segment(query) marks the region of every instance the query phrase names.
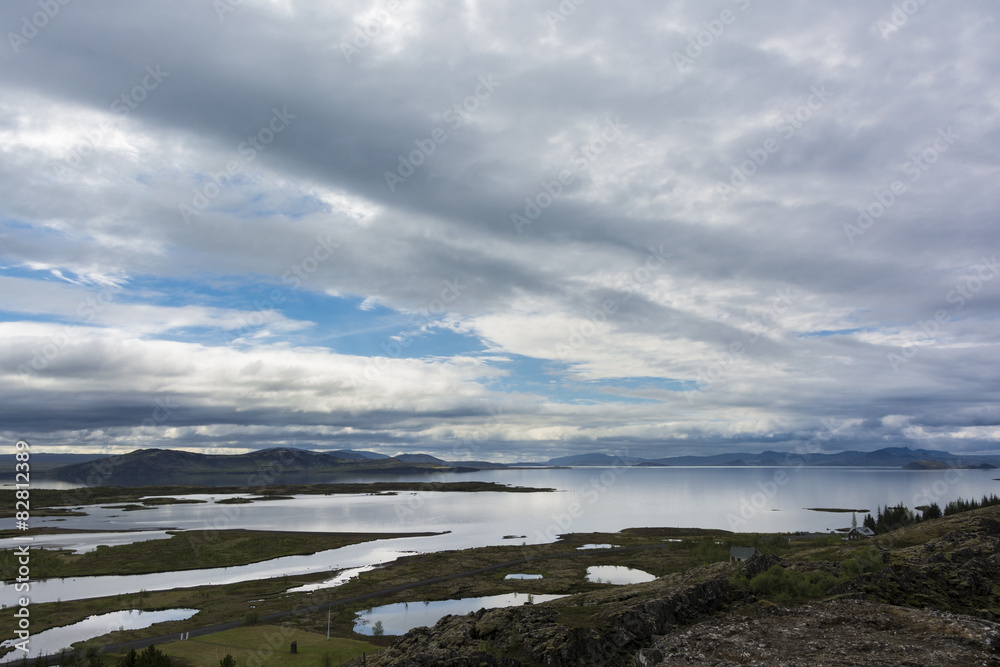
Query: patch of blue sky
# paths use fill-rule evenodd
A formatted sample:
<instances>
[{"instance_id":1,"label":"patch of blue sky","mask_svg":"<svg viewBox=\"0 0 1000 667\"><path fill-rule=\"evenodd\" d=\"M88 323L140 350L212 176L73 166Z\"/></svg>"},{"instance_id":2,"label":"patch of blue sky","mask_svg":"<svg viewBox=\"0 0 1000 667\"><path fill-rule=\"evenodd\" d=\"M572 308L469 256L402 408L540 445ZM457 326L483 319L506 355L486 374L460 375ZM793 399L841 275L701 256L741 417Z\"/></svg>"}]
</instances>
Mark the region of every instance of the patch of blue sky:
<instances>
[{"instance_id":1,"label":"patch of blue sky","mask_svg":"<svg viewBox=\"0 0 1000 667\"><path fill-rule=\"evenodd\" d=\"M197 184L195 190L203 197L199 211L223 213L246 219L256 219L280 215L292 219L300 219L308 215L318 213L330 213L331 205L315 195L298 192L294 193L266 193L261 191L245 192L255 187L257 180L244 174L229 175L224 171L217 173L193 173L192 178ZM233 203L231 196L220 196L220 193L231 194L228 190L240 190L239 204ZM217 186L220 192L215 192Z\"/></svg>"},{"instance_id":2,"label":"patch of blue sky","mask_svg":"<svg viewBox=\"0 0 1000 667\"><path fill-rule=\"evenodd\" d=\"M221 202L214 206L205 207L213 212L226 214L243 219L259 219L280 216L295 220L301 219L308 215L331 212L329 204L311 195L305 195L285 198L279 201L270 200L262 195L258 195L246 202L240 204Z\"/></svg>"},{"instance_id":3,"label":"patch of blue sky","mask_svg":"<svg viewBox=\"0 0 1000 667\"><path fill-rule=\"evenodd\" d=\"M55 276L47 269L35 269L21 265L13 265L9 266L0 266L0 275L37 280L63 282ZM2 253L2 246L0 246L0 253Z\"/></svg>"},{"instance_id":4,"label":"patch of blue sky","mask_svg":"<svg viewBox=\"0 0 1000 667\"><path fill-rule=\"evenodd\" d=\"M481 356L485 351L485 345L478 337L453 331L442 327L432 327L414 335L406 335L408 330L399 330L400 338L392 338L391 335L350 337L342 336L338 339L337 349L341 352L366 356L389 356L399 358L430 359L445 358L460 356Z\"/></svg>"},{"instance_id":5,"label":"patch of blue sky","mask_svg":"<svg viewBox=\"0 0 1000 667\"><path fill-rule=\"evenodd\" d=\"M695 383L670 378L648 377L628 377L581 381L574 378L571 365L564 362L516 355L505 355L491 363L498 368L507 371L506 375L486 383L491 389L504 391L537 394L556 402L587 404L626 403L658 403L658 398L637 395L641 390L654 390L684 391L696 388Z\"/></svg>"},{"instance_id":6,"label":"patch of blue sky","mask_svg":"<svg viewBox=\"0 0 1000 667\"><path fill-rule=\"evenodd\" d=\"M32 229L37 227L32 224L12 218L0 218L0 226L15 229Z\"/></svg>"},{"instance_id":7,"label":"patch of blue sky","mask_svg":"<svg viewBox=\"0 0 1000 667\"><path fill-rule=\"evenodd\" d=\"M797 338L820 337L826 337L838 335L851 335L856 333L870 331L870 329L862 327L863 328L858 328L835 330L822 330L797 334Z\"/></svg>"},{"instance_id":8,"label":"patch of blue sky","mask_svg":"<svg viewBox=\"0 0 1000 667\"><path fill-rule=\"evenodd\" d=\"M45 313L26 313L15 311L8 311L0 310L0 322L29 322L50 324L51 323L71 325L87 325L86 318L63 316Z\"/></svg>"},{"instance_id":9,"label":"patch of blue sky","mask_svg":"<svg viewBox=\"0 0 1000 667\"><path fill-rule=\"evenodd\" d=\"M182 287L184 291L202 288L201 300L207 305L247 312L245 320L238 329L223 333L227 342L236 337L248 342L267 327L269 336L257 340L271 343L282 342L329 348L343 354L405 358L443 357L481 353L485 347L478 338L435 326L435 319L407 313L380 305L361 307L365 299L352 295L333 296L321 292L293 289L273 283L218 279L210 293L204 289L208 282L193 282ZM259 314L268 315L267 321L277 315L302 325L277 334ZM152 289L167 289L168 296L182 290L176 285L150 285Z\"/></svg>"},{"instance_id":10,"label":"patch of blue sky","mask_svg":"<svg viewBox=\"0 0 1000 667\"><path fill-rule=\"evenodd\" d=\"M415 358L478 354L485 348L478 338L435 326L436 319L407 313L383 306L362 307L364 299L354 295L333 296L320 292L292 288L271 277L240 275L208 275L176 279L145 275L132 276L121 286L84 285L79 287L82 304L89 298L98 298L97 303L137 304L179 308L194 306L244 312L244 316L237 318L229 329L197 327L178 329L162 334L163 339L225 344L238 340L243 344L288 342L292 344L326 347L345 354ZM4 314L4 320L77 323L83 319L72 315ZM47 270L35 270L24 267L7 267L0 274L51 282L63 282ZM273 321L282 318L295 323L271 327ZM67 273L66 278L76 280L76 276Z\"/></svg>"}]
</instances>

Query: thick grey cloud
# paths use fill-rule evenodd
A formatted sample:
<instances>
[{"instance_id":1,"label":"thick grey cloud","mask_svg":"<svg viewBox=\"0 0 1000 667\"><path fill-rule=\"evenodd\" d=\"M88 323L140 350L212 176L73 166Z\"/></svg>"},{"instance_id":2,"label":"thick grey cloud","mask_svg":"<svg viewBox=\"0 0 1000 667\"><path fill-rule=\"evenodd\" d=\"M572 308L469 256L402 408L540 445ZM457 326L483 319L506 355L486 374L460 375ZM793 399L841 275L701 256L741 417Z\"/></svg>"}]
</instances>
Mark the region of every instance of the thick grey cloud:
<instances>
[{"instance_id":1,"label":"thick grey cloud","mask_svg":"<svg viewBox=\"0 0 1000 667\"><path fill-rule=\"evenodd\" d=\"M7 48L1 49L0 256L14 283L3 302L4 423L7 434L70 447L154 445L242 448L287 441L449 452L473 443L479 454L515 458L538 449L555 454L628 444L634 453L659 454L721 448L790 447L836 419L840 429L827 446L870 448L891 443L987 452L997 445L994 323L999 309L996 255L998 96L997 10L991 3L766 3L754 1L602 4L464 3L337 3L249 0L230 6L197 2L65 4L50 18L36 2L7 2L0 10ZM378 360L295 342L287 336L321 328L321 316L269 312L267 323L247 328L254 306L206 297L209 286L348 295L416 315L431 308L448 280L464 286L426 335L448 329L479 339L487 352ZM77 326L42 373L17 371L66 326ZM332 252L293 290L285 279L321 246ZM166 397L184 408L139 427ZM115 302L87 320L85 303L103 292ZM542 370L508 370L498 359L535 359ZM80 283L68 293L38 278L45 272ZM372 330L373 350L394 340L390 330ZM153 295L138 286L152 278L163 283ZM249 136L274 138L251 153ZM216 347L245 328L239 346ZM211 184L232 163L240 173Z\"/></svg>"}]
</instances>

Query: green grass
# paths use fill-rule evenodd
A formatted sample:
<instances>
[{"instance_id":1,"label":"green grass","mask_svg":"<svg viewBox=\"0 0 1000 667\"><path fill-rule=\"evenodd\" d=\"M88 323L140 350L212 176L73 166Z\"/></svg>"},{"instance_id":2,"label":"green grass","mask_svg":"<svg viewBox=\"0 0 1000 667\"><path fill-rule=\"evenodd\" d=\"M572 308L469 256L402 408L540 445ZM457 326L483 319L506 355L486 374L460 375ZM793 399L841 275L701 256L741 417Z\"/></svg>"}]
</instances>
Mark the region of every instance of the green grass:
<instances>
[{"instance_id":1,"label":"green grass","mask_svg":"<svg viewBox=\"0 0 1000 667\"><path fill-rule=\"evenodd\" d=\"M225 530L221 531L185 531L166 539L145 541L113 546L99 546L96 550L83 554L34 549L31 553L31 570L33 578L44 578L95 575L115 575L138 574L242 565L290 555L308 554L373 540L403 536L398 534L374 533L317 533L265 531ZM18 567L13 549L0 552L0 577L6 580L12 579ZM427 535L431 533L418 533L409 536Z\"/></svg>"},{"instance_id":2,"label":"green grass","mask_svg":"<svg viewBox=\"0 0 1000 667\"><path fill-rule=\"evenodd\" d=\"M380 647L358 640L333 637L329 640L322 634L274 625L264 625L251 628L239 628L196 638L160 645L159 649L170 656L187 660L195 667L219 667L219 662L227 653L232 655L239 667L320 667L323 655L328 653L334 666L366 653L370 655L378 651ZM289 654L291 641L297 642L297 654Z\"/></svg>"}]
</instances>

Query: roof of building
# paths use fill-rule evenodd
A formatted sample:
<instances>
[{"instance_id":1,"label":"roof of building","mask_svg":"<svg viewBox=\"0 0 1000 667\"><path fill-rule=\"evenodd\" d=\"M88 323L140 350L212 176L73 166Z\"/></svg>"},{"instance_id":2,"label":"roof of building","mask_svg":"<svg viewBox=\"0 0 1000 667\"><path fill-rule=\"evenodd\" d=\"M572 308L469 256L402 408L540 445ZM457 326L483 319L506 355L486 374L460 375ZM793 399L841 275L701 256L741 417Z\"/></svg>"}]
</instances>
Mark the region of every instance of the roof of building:
<instances>
[{"instance_id":1,"label":"roof of building","mask_svg":"<svg viewBox=\"0 0 1000 667\"><path fill-rule=\"evenodd\" d=\"M745 559L760 553L758 549L754 547L731 547L730 552L730 557L741 559Z\"/></svg>"},{"instance_id":2,"label":"roof of building","mask_svg":"<svg viewBox=\"0 0 1000 667\"><path fill-rule=\"evenodd\" d=\"M874 536L875 533L867 526L861 526L853 528L851 532L857 532L865 536L870 537Z\"/></svg>"}]
</instances>

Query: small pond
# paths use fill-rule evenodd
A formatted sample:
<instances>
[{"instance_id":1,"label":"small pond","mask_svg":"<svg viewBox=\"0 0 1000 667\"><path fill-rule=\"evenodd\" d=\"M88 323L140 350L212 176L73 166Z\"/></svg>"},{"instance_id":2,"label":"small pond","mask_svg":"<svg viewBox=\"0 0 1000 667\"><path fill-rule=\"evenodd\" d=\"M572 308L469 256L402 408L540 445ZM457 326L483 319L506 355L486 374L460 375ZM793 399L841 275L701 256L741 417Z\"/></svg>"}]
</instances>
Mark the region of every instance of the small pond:
<instances>
[{"instance_id":1,"label":"small pond","mask_svg":"<svg viewBox=\"0 0 1000 667\"><path fill-rule=\"evenodd\" d=\"M536 580L544 578L542 574L524 574L517 573L513 574L508 574L503 578L506 580Z\"/></svg>"},{"instance_id":2,"label":"small pond","mask_svg":"<svg viewBox=\"0 0 1000 667\"><path fill-rule=\"evenodd\" d=\"M29 642L29 658L55 654L77 642L85 641L121 629L140 629L148 627L156 623L188 619L198 613L198 609L168 609L170 610L152 611L126 610L91 616L74 624L49 629L31 636ZM0 659L0 663L20 661L25 655L21 650L7 653ZM12 639L0 643L0 648L5 650L15 645L18 640Z\"/></svg>"},{"instance_id":3,"label":"small pond","mask_svg":"<svg viewBox=\"0 0 1000 667\"><path fill-rule=\"evenodd\" d=\"M642 583L656 580L655 576L643 571L622 566L591 566L587 568L587 581L594 583L599 583L619 585Z\"/></svg>"},{"instance_id":4,"label":"small pond","mask_svg":"<svg viewBox=\"0 0 1000 667\"><path fill-rule=\"evenodd\" d=\"M408 602L385 605L360 612L354 626L354 631L360 634L372 635L374 623L381 621L385 635L401 635L416 627L431 626L446 615L464 615L484 608L488 609L521 605L529 602L538 603L565 597L561 595L535 595L523 593L510 593L501 595L453 600Z\"/></svg>"},{"instance_id":5,"label":"small pond","mask_svg":"<svg viewBox=\"0 0 1000 667\"><path fill-rule=\"evenodd\" d=\"M608 544L585 544L577 548L578 550L599 549L611 549L616 547L618 545Z\"/></svg>"}]
</instances>

